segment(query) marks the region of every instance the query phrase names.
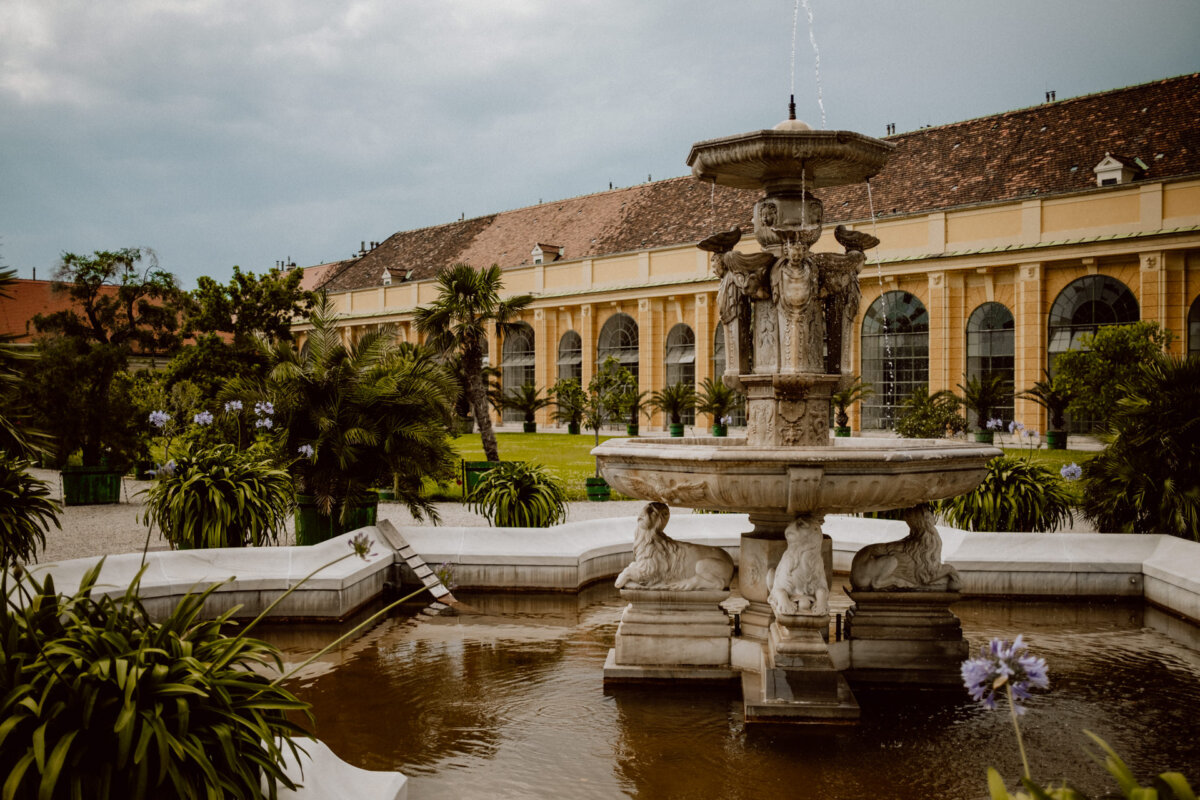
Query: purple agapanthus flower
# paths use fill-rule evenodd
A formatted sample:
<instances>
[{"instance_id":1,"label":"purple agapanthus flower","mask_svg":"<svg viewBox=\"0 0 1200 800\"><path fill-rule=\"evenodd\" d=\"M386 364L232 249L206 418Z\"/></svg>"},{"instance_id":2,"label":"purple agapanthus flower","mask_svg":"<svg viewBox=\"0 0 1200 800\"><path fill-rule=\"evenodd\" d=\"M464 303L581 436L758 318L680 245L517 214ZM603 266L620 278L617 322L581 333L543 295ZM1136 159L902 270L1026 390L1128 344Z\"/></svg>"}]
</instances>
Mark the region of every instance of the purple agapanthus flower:
<instances>
[{"instance_id":1,"label":"purple agapanthus flower","mask_svg":"<svg viewBox=\"0 0 1200 800\"><path fill-rule=\"evenodd\" d=\"M268 416L262 417L256 420L255 425L258 428L264 428L269 430L273 428L273 421L271 417Z\"/></svg>"},{"instance_id":2,"label":"purple agapanthus flower","mask_svg":"<svg viewBox=\"0 0 1200 800\"><path fill-rule=\"evenodd\" d=\"M224 407L224 411L227 413L240 413L243 408L243 404L241 400L230 400L225 402Z\"/></svg>"},{"instance_id":3,"label":"purple agapanthus flower","mask_svg":"<svg viewBox=\"0 0 1200 800\"><path fill-rule=\"evenodd\" d=\"M1003 427L1003 420L1000 418L992 418L987 421L986 428L991 431L1001 430Z\"/></svg>"},{"instance_id":4,"label":"purple agapanthus flower","mask_svg":"<svg viewBox=\"0 0 1200 800\"><path fill-rule=\"evenodd\" d=\"M194 415L193 420L194 423L201 426L206 426L212 424L213 420L213 416L211 412L205 410Z\"/></svg>"},{"instance_id":5,"label":"purple agapanthus flower","mask_svg":"<svg viewBox=\"0 0 1200 800\"><path fill-rule=\"evenodd\" d=\"M149 415L149 423L153 426L160 429L166 426L170 420L170 414L165 411L159 410L154 410Z\"/></svg>"},{"instance_id":6,"label":"purple agapanthus flower","mask_svg":"<svg viewBox=\"0 0 1200 800\"><path fill-rule=\"evenodd\" d=\"M309 444L302 444L297 449L297 451L302 457L311 459L315 452L313 446Z\"/></svg>"},{"instance_id":7,"label":"purple agapanthus flower","mask_svg":"<svg viewBox=\"0 0 1200 800\"><path fill-rule=\"evenodd\" d=\"M365 560L369 556L373 556L376 554L370 552L374 542L365 532L361 532L350 538L349 544L355 555Z\"/></svg>"},{"instance_id":8,"label":"purple agapanthus flower","mask_svg":"<svg viewBox=\"0 0 1200 800\"><path fill-rule=\"evenodd\" d=\"M1019 434L1019 433L1024 431L1025 427L1023 423L1014 420L1009 423L1008 428L1009 433L1013 435Z\"/></svg>"},{"instance_id":9,"label":"purple agapanthus flower","mask_svg":"<svg viewBox=\"0 0 1200 800\"><path fill-rule=\"evenodd\" d=\"M257 416L262 417L271 417L274 413L273 403L269 401L260 401L255 403L254 411Z\"/></svg>"},{"instance_id":10,"label":"purple agapanthus flower","mask_svg":"<svg viewBox=\"0 0 1200 800\"><path fill-rule=\"evenodd\" d=\"M1060 474L1062 478L1068 481L1074 481L1079 480L1082 476L1082 468L1077 464L1073 462L1063 466L1060 470Z\"/></svg>"},{"instance_id":11,"label":"purple agapanthus flower","mask_svg":"<svg viewBox=\"0 0 1200 800\"><path fill-rule=\"evenodd\" d=\"M989 709L996 709L996 691L1006 685L1010 688L1013 707L1017 715L1025 712L1020 702L1030 699L1030 688L1045 689L1049 687L1047 664L1044 659L1029 654L1022 636L1018 635L1011 645L1001 639L995 638L981 649L980 657L963 661L961 672L964 683L972 698Z\"/></svg>"}]
</instances>

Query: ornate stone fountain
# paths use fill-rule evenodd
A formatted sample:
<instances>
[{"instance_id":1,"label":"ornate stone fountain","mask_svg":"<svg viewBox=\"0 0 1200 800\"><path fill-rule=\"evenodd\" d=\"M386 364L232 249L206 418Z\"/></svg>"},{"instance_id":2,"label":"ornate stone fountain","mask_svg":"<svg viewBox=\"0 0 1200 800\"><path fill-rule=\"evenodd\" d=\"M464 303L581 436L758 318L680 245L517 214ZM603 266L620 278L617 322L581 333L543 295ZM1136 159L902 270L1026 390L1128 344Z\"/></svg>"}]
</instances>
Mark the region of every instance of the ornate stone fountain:
<instances>
[{"instance_id":1,"label":"ornate stone fountain","mask_svg":"<svg viewBox=\"0 0 1200 800\"><path fill-rule=\"evenodd\" d=\"M694 144L687 161L697 179L765 193L753 208L754 234L762 250L750 254L735 250L743 235L736 228L700 242L720 282L717 301L727 349L725 382L746 394L748 424L746 439L696 437L610 440L593 451L608 482L622 493L660 504L748 513L754 529L742 535L737 587L747 605L741 613L742 635L727 646L714 640L712 611L729 592L729 577L718 587L715 572L701 586L675 556L677 544L665 534L666 515L653 513L662 525L639 524L636 560L617 583L629 603L605 672L606 681L670 678L720 679L740 671L748 720L838 721L856 719L859 710L841 670L865 679L938 683L957 667L967 648L949 606L958 596L958 576L940 561L940 540L926 503L970 491L984 478L986 462L1001 452L993 447L946 440L832 438L829 428L831 394L852 375L851 344L860 301L858 275L876 238L839 225L834 234L844 253L812 252L822 232L822 204L809 190L864 181L883 168L893 144L848 131L814 131L793 115L775 128ZM832 657L828 645L831 546L820 529L826 514L909 508L909 537L860 555L852 571L855 628L865 639L840 644Z\"/></svg>"}]
</instances>

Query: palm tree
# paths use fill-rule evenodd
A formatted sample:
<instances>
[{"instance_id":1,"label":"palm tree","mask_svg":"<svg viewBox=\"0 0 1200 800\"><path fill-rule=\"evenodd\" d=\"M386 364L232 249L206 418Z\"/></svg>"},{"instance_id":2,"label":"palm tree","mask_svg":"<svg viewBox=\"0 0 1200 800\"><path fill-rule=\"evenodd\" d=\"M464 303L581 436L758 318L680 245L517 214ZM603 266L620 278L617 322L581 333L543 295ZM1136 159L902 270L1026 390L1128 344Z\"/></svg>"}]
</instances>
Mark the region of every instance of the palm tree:
<instances>
[{"instance_id":1,"label":"palm tree","mask_svg":"<svg viewBox=\"0 0 1200 800\"><path fill-rule=\"evenodd\" d=\"M1049 427L1049 431L1062 431L1065 427L1065 412L1073 397L1066 383L1059 376L1051 376L1047 370L1043 370L1046 379L1037 382L1028 390L1018 393L1018 397L1031 400L1047 410Z\"/></svg>"},{"instance_id":2,"label":"palm tree","mask_svg":"<svg viewBox=\"0 0 1200 800\"><path fill-rule=\"evenodd\" d=\"M462 369L467 379L466 389L480 434L486 460L499 461L495 434L488 411L488 398L482 375L484 350L488 324L494 324L501 337L515 326L518 315L532 300L532 295L522 295L502 300L500 294L502 287L501 268L496 265L480 270L461 262L439 271L436 279L440 296L431 304L417 309L415 316L418 329L435 351L446 355L461 353Z\"/></svg>"},{"instance_id":3,"label":"palm tree","mask_svg":"<svg viewBox=\"0 0 1200 800\"><path fill-rule=\"evenodd\" d=\"M861 401L873 396L875 392L870 383L864 383L859 377L855 377L851 384L840 389L832 394L831 401L835 410L835 423L836 427L848 430L849 420L847 410L853 403Z\"/></svg>"},{"instance_id":4,"label":"palm tree","mask_svg":"<svg viewBox=\"0 0 1200 800\"><path fill-rule=\"evenodd\" d=\"M536 424L535 415L538 411L553 404L552 397L542 394L542 390L532 383L526 383L519 387L511 388L500 397L501 409L510 409L522 413L526 432L532 432Z\"/></svg>"},{"instance_id":5,"label":"palm tree","mask_svg":"<svg viewBox=\"0 0 1200 800\"><path fill-rule=\"evenodd\" d=\"M263 399L272 399L284 429L284 453L295 460L293 467L298 493L315 496L320 514L345 520L353 501L383 481L392 481L398 499L416 516L426 513L437 520L431 503L420 494L422 477L448 479L453 473L453 456L447 433L456 386L453 376L424 348L396 344L390 329L368 332L353 346L343 343L332 302L323 294L318 297L309 319L313 327L299 351L289 342L277 342L272 349L273 365L262 392ZM253 397L254 393L236 380L225 391Z\"/></svg>"},{"instance_id":6,"label":"palm tree","mask_svg":"<svg viewBox=\"0 0 1200 800\"><path fill-rule=\"evenodd\" d=\"M694 385L681 381L654 392L648 404L663 413L668 419L669 424L675 426L681 426L683 416L694 410L697 400Z\"/></svg>"},{"instance_id":7,"label":"palm tree","mask_svg":"<svg viewBox=\"0 0 1200 800\"><path fill-rule=\"evenodd\" d=\"M1011 397L1011 386L1002 373L992 372L981 376L971 376L965 384L958 384L957 388L962 392L963 404L975 414L975 423L979 431L985 431L995 409Z\"/></svg>"}]
</instances>

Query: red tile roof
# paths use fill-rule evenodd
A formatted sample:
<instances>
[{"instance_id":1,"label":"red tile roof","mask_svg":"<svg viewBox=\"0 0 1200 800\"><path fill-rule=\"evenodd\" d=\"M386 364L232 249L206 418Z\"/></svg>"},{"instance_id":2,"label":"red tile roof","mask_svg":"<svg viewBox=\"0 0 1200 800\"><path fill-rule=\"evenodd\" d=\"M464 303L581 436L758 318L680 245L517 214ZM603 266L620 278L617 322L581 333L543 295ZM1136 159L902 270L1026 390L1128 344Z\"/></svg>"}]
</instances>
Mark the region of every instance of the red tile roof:
<instances>
[{"instance_id":1,"label":"red tile roof","mask_svg":"<svg viewBox=\"0 0 1200 800\"><path fill-rule=\"evenodd\" d=\"M69 294L65 291L54 292L53 281L24 279L16 279L7 289L9 297L0 296L0 335L10 335L15 337L14 341L24 343L31 342L37 332L32 321L37 314L47 314L72 308L73 304ZM102 291L115 293L115 287L103 287Z\"/></svg>"},{"instance_id":2,"label":"red tile roof","mask_svg":"<svg viewBox=\"0 0 1200 800\"><path fill-rule=\"evenodd\" d=\"M1108 152L1139 159L1150 167L1140 179L1149 180L1200 174L1200 74L1193 74L886 137L897 146L887 166L871 181L870 194L864 184L821 190L827 223L870 218L871 203L878 216L918 213L963 206L1066 193L1095 188L1094 168ZM737 223L748 232L755 193L702 184L688 176L638 185L395 234L360 258L314 268L327 270L310 282L333 292L379 285L385 266L398 275L411 268L413 281L432 277L438 269L462 260L480 267L496 263L506 268L530 263L533 244L546 241L559 243L568 259L599 256L694 242Z\"/></svg>"}]
</instances>

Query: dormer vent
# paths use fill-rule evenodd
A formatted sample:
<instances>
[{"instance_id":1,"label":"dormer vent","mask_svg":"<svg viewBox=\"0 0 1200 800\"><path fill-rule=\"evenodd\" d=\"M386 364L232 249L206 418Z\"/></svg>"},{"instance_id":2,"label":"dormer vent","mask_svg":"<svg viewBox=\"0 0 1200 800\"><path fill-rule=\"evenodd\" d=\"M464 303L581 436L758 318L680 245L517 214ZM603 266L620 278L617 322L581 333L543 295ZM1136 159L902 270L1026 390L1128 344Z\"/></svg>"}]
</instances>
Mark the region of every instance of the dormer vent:
<instances>
[{"instance_id":1,"label":"dormer vent","mask_svg":"<svg viewBox=\"0 0 1200 800\"><path fill-rule=\"evenodd\" d=\"M1105 157L1092 171L1096 174L1097 186L1109 186L1129 183L1143 176L1147 170L1147 166L1140 159L1123 157L1106 152Z\"/></svg>"},{"instance_id":2,"label":"dormer vent","mask_svg":"<svg viewBox=\"0 0 1200 800\"><path fill-rule=\"evenodd\" d=\"M557 245L541 243L536 243L531 252L532 262L535 266L556 261L563 257L563 247Z\"/></svg>"},{"instance_id":3,"label":"dormer vent","mask_svg":"<svg viewBox=\"0 0 1200 800\"><path fill-rule=\"evenodd\" d=\"M382 285L387 286L391 285L393 281L392 275L389 269L385 267L382 273Z\"/></svg>"}]
</instances>

